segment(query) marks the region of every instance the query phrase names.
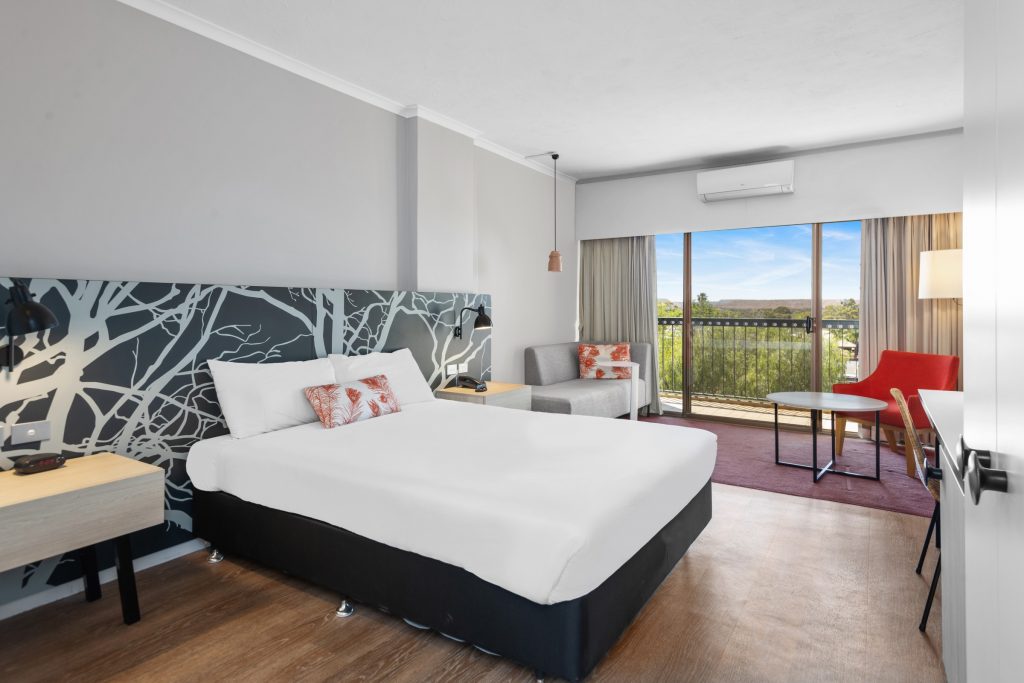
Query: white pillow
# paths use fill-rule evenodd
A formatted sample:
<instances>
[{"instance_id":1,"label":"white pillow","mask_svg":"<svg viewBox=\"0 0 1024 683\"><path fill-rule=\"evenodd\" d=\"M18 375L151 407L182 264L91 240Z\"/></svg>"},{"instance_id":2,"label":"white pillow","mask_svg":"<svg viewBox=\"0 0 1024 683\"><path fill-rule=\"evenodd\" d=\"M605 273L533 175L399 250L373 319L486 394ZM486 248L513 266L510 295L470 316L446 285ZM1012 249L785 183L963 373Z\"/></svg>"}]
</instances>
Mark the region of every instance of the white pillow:
<instances>
[{"instance_id":1,"label":"white pillow","mask_svg":"<svg viewBox=\"0 0 1024 683\"><path fill-rule=\"evenodd\" d=\"M306 361L256 364L212 360L208 361L220 405L232 437L241 438L317 421L317 417L304 393L305 388L334 383L333 366L327 358Z\"/></svg>"},{"instance_id":2,"label":"white pillow","mask_svg":"<svg viewBox=\"0 0 1024 683\"><path fill-rule=\"evenodd\" d=\"M409 404L433 400L433 394L410 350L406 348L389 353L375 352L363 355L351 356L332 354L328 358L333 365L336 383L345 383L381 374L385 375L400 404L404 406Z\"/></svg>"}]
</instances>

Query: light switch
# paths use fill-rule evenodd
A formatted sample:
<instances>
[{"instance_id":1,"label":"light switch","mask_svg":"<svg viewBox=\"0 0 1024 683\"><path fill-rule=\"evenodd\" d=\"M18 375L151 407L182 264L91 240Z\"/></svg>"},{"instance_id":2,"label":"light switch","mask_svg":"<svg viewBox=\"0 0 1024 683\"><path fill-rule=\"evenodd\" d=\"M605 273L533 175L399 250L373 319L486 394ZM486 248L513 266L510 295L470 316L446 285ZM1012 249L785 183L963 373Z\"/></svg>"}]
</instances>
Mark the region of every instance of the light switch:
<instances>
[{"instance_id":1,"label":"light switch","mask_svg":"<svg viewBox=\"0 0 1024 683\"><path fill-rule=\"evenodd\" d=\"M45 441L51 439L51 424L47 421L36 421L38 422L21 423L13 425L11 429L11 445L15 445Z\"/></svg>"},{"instance_id":2,"label":"light switch","mask_svg":"<svg viewBox=\"0 0 1024 683\"><path fill-rule=\"evenodd\" d=\"M457 364L448 364L446 369L448 375L454 375L459 372Z\"/></svg>"},{"instance_id":3,"label":"light switch","mask_svg":"<svg viewBox=\"0 0 1024 683\"><path fill-rule=\"evenodd\" d=\"M468 372L468 363L460 363L458 367L460 373L464 373Z\"/></svg>"}]
</instances>

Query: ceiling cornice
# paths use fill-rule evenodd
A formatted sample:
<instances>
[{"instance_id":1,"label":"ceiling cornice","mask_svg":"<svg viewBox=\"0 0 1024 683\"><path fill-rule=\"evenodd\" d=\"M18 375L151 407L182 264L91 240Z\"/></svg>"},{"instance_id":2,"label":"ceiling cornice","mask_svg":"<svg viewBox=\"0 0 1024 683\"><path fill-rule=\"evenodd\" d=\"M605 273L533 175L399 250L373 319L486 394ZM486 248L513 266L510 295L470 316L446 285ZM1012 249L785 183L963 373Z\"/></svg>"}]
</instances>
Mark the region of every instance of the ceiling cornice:
<instances>
[{"instance_id":1,"label":"ceiling cornice","mask_svg":"<svg viewBox=\"0 0 1024 683\"><path fill-rule=\"evenodd\" d=\"M123 4L160 19L328 88L405 118L419 117L471 138L475 145L539 172L552 176L552 169L522 155L489 141L477 130L455 119L416 104L404 104L322 70L161 0L117 0ZM559 172L558 177L576 183L575 178Z\"/></svg>"},{"instance_id":2,"label":"ceiling cornice","mask_svg":"<svg viewBox=\"0 0 1024 683\"><path fill-rule=\"evenodd\" d=\"M527 158L509 149L483 138L477 138L474 142L477 147L521 164L546 175L553 176L553 167L544 163L536 158ZM559 179L574 183L578 182L577 178L571 176L559 171L557 174Z\"/></svg>"},{"instance_id":3,"label":"ceiling cornice","mask_svg":"<svg viewBox=\"0 0 1024 683\"><path fill-rule=\"evenodd\" d=\"M417 117L431 122L475 140L481 136L481 132L458 121L445 115L420 105L410 105L402 108L399 114L405 118L412 118Z\"/></svg>"}]
</instances>

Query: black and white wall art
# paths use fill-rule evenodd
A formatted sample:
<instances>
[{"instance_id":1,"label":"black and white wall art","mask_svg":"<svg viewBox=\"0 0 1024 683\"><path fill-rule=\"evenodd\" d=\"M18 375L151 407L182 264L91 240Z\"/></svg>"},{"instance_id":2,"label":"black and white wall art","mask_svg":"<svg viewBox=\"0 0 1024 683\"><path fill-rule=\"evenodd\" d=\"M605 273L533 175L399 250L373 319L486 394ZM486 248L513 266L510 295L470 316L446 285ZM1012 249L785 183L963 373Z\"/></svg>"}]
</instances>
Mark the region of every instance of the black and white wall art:
<instances>
[{"instance_id":1,"label":"black and white wall art","mask_svg":"<svg viewBox=\"0 0 1024 683\"><path fill-rule=\"evenodd\" d=\"M8 469L17 456L40 452L58 452L74 456L110 451L157 465L166 471L166 508L164 525L132 536L136 556L148 554L191 539L191 488L184 468L188 450L197 440L227 433L206 362L211 359L264 363L308 359L334 353L354 355L409 347L433 388L450 381L444 370L448 364L468 362L470 375L490 378L490 332L466 326L463 340L454 338L451 332L462 307L484 305L490 313L490 296L475 294L38 279L28 280L33 295L55 313L61 325L40 335L15 340L26 356L13 372L0 369L0 417L8 437L0 453L0 468ZM71 556L48 558L27 567L0 573L0 605L81 576ZM37 420L50 421L53 438L41 444L9 445L10 425ZM0 279L0 303L6 301L10 279ZM100 553L109 567L113 558Z\"/></svg>"}]
</instances>

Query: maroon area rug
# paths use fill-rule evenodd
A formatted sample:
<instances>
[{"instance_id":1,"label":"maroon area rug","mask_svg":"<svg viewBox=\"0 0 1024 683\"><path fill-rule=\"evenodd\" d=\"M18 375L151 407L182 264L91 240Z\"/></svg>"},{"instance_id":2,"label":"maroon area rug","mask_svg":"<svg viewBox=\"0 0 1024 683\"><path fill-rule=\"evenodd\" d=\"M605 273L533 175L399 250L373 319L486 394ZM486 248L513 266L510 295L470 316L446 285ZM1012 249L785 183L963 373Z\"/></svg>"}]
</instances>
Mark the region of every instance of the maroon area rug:
<instances>
[{"instance_id":1,"label":"maroon area rug","mask_svg":"<svg viewBox=\"0 0 1024 683\"><path fill-rule=\"evenodd\" d=\"M934 502L930 494L918 480L907 476L903 453L893 453L883 441L881 451L881 482L828 474L818 483L812 483L811 471L774 464L774 434L771 427L766 428L664 416L652 416L644 419L661 423L706 429L718 435L718 458L712 478L714 482L811 498L815 498L928 517L932 514ZM843 455L837 458L838 468L861 472L874 473L874 442L847 437ZM811 434L803 432L780 431L780 455L783 460L811 463ZM830 435L818 434L819 466L827 463L831 452Z\"/></svg>"}]
</instances>

